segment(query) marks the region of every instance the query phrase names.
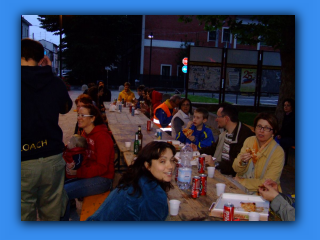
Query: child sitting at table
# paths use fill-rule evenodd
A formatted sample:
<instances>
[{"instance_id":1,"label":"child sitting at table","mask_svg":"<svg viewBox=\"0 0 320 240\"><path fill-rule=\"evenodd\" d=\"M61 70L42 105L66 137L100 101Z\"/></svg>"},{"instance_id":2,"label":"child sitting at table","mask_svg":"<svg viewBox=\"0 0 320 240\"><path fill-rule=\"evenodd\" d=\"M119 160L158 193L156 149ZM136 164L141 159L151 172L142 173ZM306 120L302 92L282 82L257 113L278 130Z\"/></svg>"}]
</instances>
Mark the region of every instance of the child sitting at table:
<instances>
[{"instance_id":1,"label":"child sitting at table","mask_svg":"<svg viewBox=\"0 0 320 240\"><path fill-rule=\"evenodd\" d=\"M212 133L211 129L204 124L208 121L209 113L206 109L202 108L198 108L194 110L193 122L192 120L188 123L186 128L180 131L177 135L176 139L183 143L187 143L196 145L198 150L204 147L208 147L211 146L214 141L213 133Z\"/></svg>"},{"instance_id":2,"label":"child sitting at table","mask_svg":"<svg viewBox=\"0 0 320 240\"><path fill-rule=\"evenodd\" d=\"M79 169L83 160L86 155L87 143L86 138L83 137L77 134L74 134L70 139L63 154L63 157L66 162L67 166L67 168L77 170L75 169ZM71 176L66 173L66 178L71 179L69 178L73 178L77 177L75 175Z\"/></svg>"}]
</instances>

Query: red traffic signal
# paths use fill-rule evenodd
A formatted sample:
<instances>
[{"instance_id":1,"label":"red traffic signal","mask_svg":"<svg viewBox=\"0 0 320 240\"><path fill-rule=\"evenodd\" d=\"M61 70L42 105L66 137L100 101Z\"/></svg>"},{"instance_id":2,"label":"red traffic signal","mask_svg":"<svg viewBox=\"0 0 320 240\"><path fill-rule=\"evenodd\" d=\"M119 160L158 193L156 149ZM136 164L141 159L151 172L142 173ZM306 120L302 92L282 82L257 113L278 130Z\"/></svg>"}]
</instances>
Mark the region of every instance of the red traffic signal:
<instances>
[{"instance_id":1,"label":"red traffic signal","mask_svg":"<svg viewBox=\"0 0 320 240\"><path fill-rule=\"evenodd\" d=\"M184 57L182 61L183 65L187 65L188 63L188 58L185 57L185 59Z\"/></svg>"}]
</instances>

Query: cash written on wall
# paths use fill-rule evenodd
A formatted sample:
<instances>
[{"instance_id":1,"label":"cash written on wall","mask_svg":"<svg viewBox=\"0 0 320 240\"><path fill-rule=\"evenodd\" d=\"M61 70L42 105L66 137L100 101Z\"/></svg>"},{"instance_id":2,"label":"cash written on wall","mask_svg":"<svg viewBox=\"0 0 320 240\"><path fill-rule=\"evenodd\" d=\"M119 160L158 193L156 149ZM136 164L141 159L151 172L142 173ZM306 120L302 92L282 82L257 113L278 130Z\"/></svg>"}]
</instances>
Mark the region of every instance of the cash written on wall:
<instances>
[{"instance_id":1,"label":"cash written on wall","mask_svg":"<svg viewBox=\"0 0 320 240\"><path fill-rule=\"evenodd\" d=\"M190 69L189 76L188 88L191 90L202 90L219 91L220 87L220 83L221 69L220 67L197 66L189 66Z\"/></svg>"},{"instance_id":2,"label":"cash written on wall","mask_svg":"<svg viewBox=\"0 0 320 240\"><path fill-rule=\"evenodd\" d=\"M241 81L240 90L242 92L255 92L256 80L256 69L242 69L241 77Z\"/></svg>"}]
</instances>

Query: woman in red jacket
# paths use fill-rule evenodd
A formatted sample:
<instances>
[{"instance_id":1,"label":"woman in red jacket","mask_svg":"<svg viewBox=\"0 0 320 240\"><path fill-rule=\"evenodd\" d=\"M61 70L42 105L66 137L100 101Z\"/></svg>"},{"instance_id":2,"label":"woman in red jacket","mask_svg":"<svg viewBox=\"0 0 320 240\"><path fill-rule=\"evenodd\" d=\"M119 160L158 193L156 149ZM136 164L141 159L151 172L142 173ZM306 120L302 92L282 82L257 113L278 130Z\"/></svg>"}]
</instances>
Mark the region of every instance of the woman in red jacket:
<instances>
[{"instance_id":1,"label":"woman in red jacket","mask_svg":"<svg viewBox=\"0 0 320 240\"><path fill-rule=\"evenodd\" d=\"M76 170L71 169L66 166L66 170L67 174L76 176L76 180L72 182L68 182L64 186L69 198L69 200L102 193L111 190L114 176L114 153L113 142L108 130L108 129L104 123L98 108L91 104L85 104L78 110L78 124L79 128L83 128L84 132L82 134L87 140L88 147L87 152L87 157L84 159L80 168ZM69 220L69 209L68 207L64 219Z\"/></svg>"}]
</instances>

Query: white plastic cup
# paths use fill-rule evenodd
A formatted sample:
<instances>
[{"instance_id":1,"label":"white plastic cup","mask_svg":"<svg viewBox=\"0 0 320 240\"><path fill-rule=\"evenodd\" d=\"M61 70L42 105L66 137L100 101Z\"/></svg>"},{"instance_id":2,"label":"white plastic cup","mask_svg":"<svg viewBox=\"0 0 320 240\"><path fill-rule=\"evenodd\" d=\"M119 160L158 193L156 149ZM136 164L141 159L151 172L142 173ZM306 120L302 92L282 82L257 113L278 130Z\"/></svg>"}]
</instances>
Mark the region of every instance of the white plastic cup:
<instances>
[{"instance_id":1,"label":"white plastic cup","mask_svg":"<svg viewBox=\"0 0 320 240\"><path fill-rule=\"evenodd\" d=\"M131 144L131 142L125 142L125 147L128 149L126 150L130 150Z\"/></svg>"},{"instance_id":2,"label":"white plastic cup","mask_svg":"<svg viewBox=\"0 0 320 240\"><path fill-rule=\"evenodd\" d=\"M226 185L223 183L217 183L216 186L217 196L220 196L223 192L224 194L225 188Z\"/></svg>"},{"instance_id":3,"label":"white plastic cup","mask_svg":"<svg viewBox=\"0 0 320 240\"><path fill-rule=\"evenodd\" d=\"M215 167L207 167L208 175L209 178L213 178L215 170Z\"/></svg>"},{"instance_id":4,"label":"white plastic cup","mask_svg":"<svg viewBox=\"0 0 320 240\"><path fill-rule=\"evenodd\" d=\"M172 199L174 200L171 200L169 201L170 215L174 216L178 215L180 202L179 200Z\"/></svg>"},{"instance_id":5,"label":"white plastic cup","mask_svg":"<svg viewBox=\"0 0 320 240\"><path fill-rule=\"evenodd\" d=\"M249 212L249 221L259 221L260 215L259 213L255 212Z\"/></svg>"}]
</instances>

